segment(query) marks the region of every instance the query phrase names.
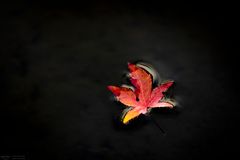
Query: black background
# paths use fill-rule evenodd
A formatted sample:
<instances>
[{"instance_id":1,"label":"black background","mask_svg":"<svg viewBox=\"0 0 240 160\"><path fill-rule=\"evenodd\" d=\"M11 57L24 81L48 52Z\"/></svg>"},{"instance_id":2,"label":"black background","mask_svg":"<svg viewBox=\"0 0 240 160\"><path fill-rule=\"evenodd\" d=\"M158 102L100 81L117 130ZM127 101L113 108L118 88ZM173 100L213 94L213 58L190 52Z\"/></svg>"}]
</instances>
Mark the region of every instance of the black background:
<instances>
[{"instance_id":1,"label":"black background","mask_svg":"<svg viewBox=\"0 0 240 160\"><path fill-rule=\"evenodd\" d=\"M119 1L112 2L104 1L79 2L59 1L53 2L12 1L1 5L0 89L0 156L9 155L25 155L26 159L34 160L41 159L73 159L114 159L118 160L137 159L214 159L222 157L230 158L237 155L238 128L237 117L239 113L236 91L238 86L237 77L237 63L235 46L236 12L234 5L214 3L197 3L189 5L172 2L167 3L159 2ZM176 83L173 89L173 94L179 105L173 110L154 109L151 114L159 124L166 131L166 135L162 134L154 124L142 115L127 126L120 125L119 117L124 107L113 101L111 94L105 87L110 84L119 85L123 82L122 75L127 70L127 62L137 60L147 61L157 69L162 79L173 79Z\"/></svg>"}]
</instances>

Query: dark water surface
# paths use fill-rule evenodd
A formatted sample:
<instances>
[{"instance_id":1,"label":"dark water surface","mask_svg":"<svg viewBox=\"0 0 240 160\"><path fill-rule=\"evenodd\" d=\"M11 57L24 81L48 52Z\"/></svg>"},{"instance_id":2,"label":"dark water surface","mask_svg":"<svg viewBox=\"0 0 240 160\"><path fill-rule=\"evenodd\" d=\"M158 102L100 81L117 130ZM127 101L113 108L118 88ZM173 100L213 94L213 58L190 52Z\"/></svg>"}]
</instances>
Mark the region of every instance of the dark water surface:
<instances>
[{"instance_id":1,"label":"dark water surface","mask_svg":"<svg viewBox=\"0 0 240 160\"><path fill-rule=\"evenodd\" d=\"M106 3L84 4L77 6L72 4L48 5L44 3L34 3L28 1L18 4L2 5L0 61L0 160L2 155L24 155L26 159L34 160L43 159L69 160L92 159L114 159L119 160L136 159L161 160L184 159L213 159L225 156L229 158L237 152L235 146L237 139L237 116L239 112L238 105L236 101L236 87L237 83L233 74L236 60L233 55L231 35L233 31L227 15L219 9L206 8L202 10L164 6L127 3L110 4ZM172 110L158 109L152 110L151 114L159 124L166 131L166 135L161 134L156 126L142 115L127 126L123 126L119 121L119 117L124 107L112 101L111 94L105 86L112 84L119 85L123 82L122 76L127 70L127 61L143 60L154 66L163 80L173 79L176 83L172 92L178 103L177 109Z\"/></svg>"}]
</instances>

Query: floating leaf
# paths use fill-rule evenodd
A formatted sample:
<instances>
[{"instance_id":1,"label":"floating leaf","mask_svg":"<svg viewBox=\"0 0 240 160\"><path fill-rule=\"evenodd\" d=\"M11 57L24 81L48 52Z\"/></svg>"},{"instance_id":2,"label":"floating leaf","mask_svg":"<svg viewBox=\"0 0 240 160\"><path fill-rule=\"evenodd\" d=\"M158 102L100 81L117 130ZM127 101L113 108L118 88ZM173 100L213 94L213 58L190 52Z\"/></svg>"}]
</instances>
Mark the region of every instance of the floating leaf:
<instances>
[{"instance_id":1,"label":"floating leaf","mask_svg":"<svg viewBox=\"0 0 240 160\"><path fill-rule=\"evenodd\" d=\"M168 88L172 86L174 82L172 81L168 81L161 84L155 88L153 89L152 87L153 81L150 73L148 72L143 68L131 63L128 63L128 68L130 72L129 75L130 80L134 88L134 90L128 87L123 86L119 87L115 86L108 86L108 89L115 95L116 99L127 107L123 112L122 121L125 125L126 124L132 119L133 119L141 114L145 114L153 108L162 107L174 108L174 104L169 101L165 100L164 95L164 91L165 93L168 89Z\"/></svg>"}]
</instances>

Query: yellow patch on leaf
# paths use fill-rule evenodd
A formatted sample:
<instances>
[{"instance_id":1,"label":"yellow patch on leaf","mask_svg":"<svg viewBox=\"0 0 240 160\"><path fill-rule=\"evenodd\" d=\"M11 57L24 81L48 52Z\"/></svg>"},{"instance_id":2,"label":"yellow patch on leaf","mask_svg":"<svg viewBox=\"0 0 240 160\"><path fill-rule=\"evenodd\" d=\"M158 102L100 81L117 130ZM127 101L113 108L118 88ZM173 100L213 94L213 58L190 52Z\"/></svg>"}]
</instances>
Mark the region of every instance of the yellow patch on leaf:
<instances>
[{"instance_id":1,"label":"yellow patch on leaf","mask_svg":"<svg viewBox=\"0 0 240 160\"><path fill-rule=\"evenodd\" d=\"M139 110L135 109L129 109L131 110L127 109L125 112L124 116L123 114L123 119L122 120L124 124L128 123L130 120L140 115L141 113L140 114Z\"/></svg>"}]
</instances>

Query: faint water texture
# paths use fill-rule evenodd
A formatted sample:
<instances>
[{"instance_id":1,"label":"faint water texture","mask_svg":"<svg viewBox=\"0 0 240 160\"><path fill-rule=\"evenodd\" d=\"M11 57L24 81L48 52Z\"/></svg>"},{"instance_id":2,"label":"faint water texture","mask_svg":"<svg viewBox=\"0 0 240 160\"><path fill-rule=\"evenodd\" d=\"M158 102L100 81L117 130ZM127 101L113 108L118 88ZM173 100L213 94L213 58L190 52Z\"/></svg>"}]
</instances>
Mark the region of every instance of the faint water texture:
<instances>
[{"instance_id":1,"label":"faint water texture","mask_svg":"<svg viewBox=\"0 0 240 160\"><path fill-rule=\"evenodd\" d=\"M234 119L228 116L232 114L233 108L231 98L222 98L231 90L226 80L228 74L225 68L221 65L224 60L217 52L218 40L204 24L195 23L194 20L180 19L158 13L128 9L112 10L95 8L90 10L83 10L64 8L52 8L46 9L36 6L32 7L15 5L19 9L6 8L6 17L2 19L3 24L3 35L0 59L1 63L1 105L0 122L7 132L0 138L1 144L5 144L3 151L23 149L30 152L33 159L107 159L135 159L145 158L152 159L197 158L201 159L207 152L214 157L217 153L212 148L217 149L224 152L218 141L222 137L221 132L226 129ZM138 122L136 129L129 129L123 130L113 127L112 122L123 108L109 101L109 92L105 89L108 84L117 84L121 76L120 71L125 69L126 62L139 59L144 60L153 65L160 74L161 79L173 79L176 83L174 90L178 102L183 106L181 114L174 114L151 112L168 132L168 136L161 136L152 125L141 125L148 122ZM224 138L220 144L226 144ZM12 145L7 145L10 139Z\"/></svg>"}]
</instances>

